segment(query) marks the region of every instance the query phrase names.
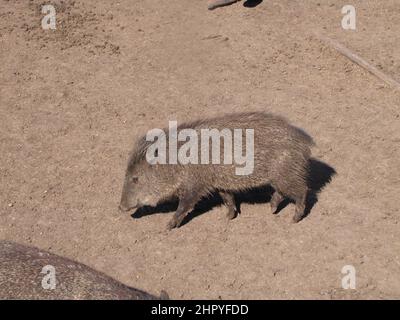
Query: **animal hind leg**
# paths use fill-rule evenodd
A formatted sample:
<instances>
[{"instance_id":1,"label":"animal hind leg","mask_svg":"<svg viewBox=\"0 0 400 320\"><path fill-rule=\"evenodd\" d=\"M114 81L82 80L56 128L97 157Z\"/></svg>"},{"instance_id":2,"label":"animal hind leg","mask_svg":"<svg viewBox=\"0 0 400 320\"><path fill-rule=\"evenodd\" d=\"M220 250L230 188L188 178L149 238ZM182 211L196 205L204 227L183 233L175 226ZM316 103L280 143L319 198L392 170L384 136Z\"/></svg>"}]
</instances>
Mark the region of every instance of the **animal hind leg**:
<instances>
[{"instance_id":1,"label":"animal hind leg","mask_svg":"<svg viewBox=\"0 0 400 320\"><path fill-rule=\"evenodd\" d=\"M308 190L307 189L299 195L295 197L294 196L295 204L295 214L293 218L293 222L297 223L303 219L305 215L306 202Z\"/></svg>"},{"instance_id":2,"label":"animal hind leg","mask_svg":"<svg viewBox=\"0 0 400 320\"><path fill-rule=\"evenodd\" d=\"M225 191L220 191L220 195L225 205L228 209L227 218L230 220L234 219L237 215L238 212L237 209L235 201L234 196L232 193L224 192Z\"/></svg>"}]
</instances>

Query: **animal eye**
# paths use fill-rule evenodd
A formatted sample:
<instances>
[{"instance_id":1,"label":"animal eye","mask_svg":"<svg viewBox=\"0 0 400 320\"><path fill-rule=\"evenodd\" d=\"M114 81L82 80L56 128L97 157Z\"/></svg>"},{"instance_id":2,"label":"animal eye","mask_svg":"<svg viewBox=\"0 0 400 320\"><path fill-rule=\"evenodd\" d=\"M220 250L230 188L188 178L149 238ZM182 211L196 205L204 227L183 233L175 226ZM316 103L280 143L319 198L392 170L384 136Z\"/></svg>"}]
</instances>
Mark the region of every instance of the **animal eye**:
<instances>
[{"instance_id":1,"label":"animal eye","mask_svg":"<svg viewBox=\"0 0 400 320\"><path fill-rule=\"evenodd\" d=\"M134 183L137 183L138 181L138 177L131 177L131 181Z\"/></svg>"}]
</instances>

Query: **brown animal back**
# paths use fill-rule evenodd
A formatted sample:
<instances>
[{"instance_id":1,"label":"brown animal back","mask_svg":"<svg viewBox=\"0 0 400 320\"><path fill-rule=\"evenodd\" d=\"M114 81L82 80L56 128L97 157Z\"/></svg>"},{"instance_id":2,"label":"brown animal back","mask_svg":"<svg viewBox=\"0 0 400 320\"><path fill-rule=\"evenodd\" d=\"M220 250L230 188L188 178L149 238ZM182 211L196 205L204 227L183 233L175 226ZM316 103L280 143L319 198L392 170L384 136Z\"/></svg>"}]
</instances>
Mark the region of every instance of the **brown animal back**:
<instances>
[{"instance_id":1,"label":"brown animal back","mask_svg":"<svg viewBox=\"0 0 400 320\"><path fill-rule=\"evenodd\" d=\"M219 129L217 130L228 129L232 130L235 129L254 129L255 137L255 144L256 148L271 148L272 151L276 149L290 147L301 148L305 155L309 155L310 147L314 144L313 140L306 132L301 129L291 125L285 118L271 113L257 111L251 112L231 113L216 117L205 118L187 122L178 125L178 132L183 129L194 129L199 133L201 129ZM144 160L147 149L153 142L147 140L145 135L138 139L128 161L129 165L134 165L139 162ZM167 134L166 138L168 142L168 128L161 129ZM179 141L178 146L184 143ZM221 148L224 146L221 143Z\"/></svg>"},{"instance_id":2,"label":"brown animal back","mask_svg":"<svg viewBox=\"0 0 400 320\"><path fill-rule=\"evenodd\" d=\"M158 298L143 291L122 284L108 276L89 267L66 258L35 248L22 245L8 241L0 241L0 299L107 299L130 300L150 300ZM56 289L44 289L42 286L42 280L46 275L41 272L43 267L49 265L55 267L56 285Z\"/></svg>"}]
</instances>

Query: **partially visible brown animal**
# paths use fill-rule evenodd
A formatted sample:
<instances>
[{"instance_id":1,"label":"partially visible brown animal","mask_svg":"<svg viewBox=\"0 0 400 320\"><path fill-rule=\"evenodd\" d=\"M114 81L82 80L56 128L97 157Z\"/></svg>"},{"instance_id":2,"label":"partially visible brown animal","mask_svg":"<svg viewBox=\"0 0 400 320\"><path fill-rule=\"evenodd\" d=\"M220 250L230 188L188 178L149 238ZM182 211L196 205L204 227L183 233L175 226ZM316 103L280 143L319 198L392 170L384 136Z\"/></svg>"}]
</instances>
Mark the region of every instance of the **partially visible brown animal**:
<instances>
[{"instance_id":1,"label":"partially visible brown animal","mask_svg":"<svg viewBox=\"0 0 400 320\"><path fill-rule=\"evenodd\" d=\"M89 267L66 258L61 257L39 249L22 245L8 241L0 241L0 299L71 299L83 299L104 300L108 299L123 300L147 300L164 299L168 297L163 291L161 298L152 295L140 290L122 284L108 276ZM42 287L42 281L47 275L48 270L46 266L54 267L55 275L55 288L51 289L47 286Z\"/></svg>"},{"instance_id":2,"label":"partially visible brown animal","mask_svg":"<svg viewBox=\"0 0 400 320\"><path fill-rule=\"evenodd\" d=\"M234 197L234 193L244 191L267 184L271 185L275 190L271 200L271 208L274 213L285 197L295 200L296 209L293 221L298 222L304 217L308 188L308 168L311 151L310 147L314 144L312 138L302 130L289 124L283 117L263 112L247 112L230 114L208 119L204 119L183 124L177 127L178 135L181 129L193 129L200 137L202 129L216 129L220 132L226 129L232 130L241 128L243 133L246 129L254 129L254 171L248 175L236 175L234 165L216 164L150 164L146 159L146 152L153 142L146 141L146 136L140 138L135 145L128 162L120 205L121 211L126 211L146 205L154 206L162 201L174 198L179 198L179 206L174 216L168 225L169 229L179 227L185 217L194 207L199 200L214 192L219 193L228 209L228 219L236 218L237 211ZM220 154L224 154L224 139L221 139Z\"/></svg>"},{"instance_id":3,"label":"partially visible brown animal","mask_svg":"<svg viewBox=\"0 0 400 320\"><path fill-rule=\"evenodd\" d=\"M209 10L213 10L219 7L225 6L236 2L240 0L211 0L208 4L208 8Z\"/></svg>"}]
</instances>

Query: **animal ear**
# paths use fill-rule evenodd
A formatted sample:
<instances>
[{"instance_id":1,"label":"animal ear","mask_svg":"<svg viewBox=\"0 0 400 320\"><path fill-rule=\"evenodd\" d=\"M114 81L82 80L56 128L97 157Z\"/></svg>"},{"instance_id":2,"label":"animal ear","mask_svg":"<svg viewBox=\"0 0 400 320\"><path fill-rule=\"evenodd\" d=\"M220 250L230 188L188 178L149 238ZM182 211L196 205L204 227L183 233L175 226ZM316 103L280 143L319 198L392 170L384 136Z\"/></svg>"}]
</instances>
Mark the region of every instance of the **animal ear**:
<instances>
[{"instance_id":1,"label":"animal ear","mask_svg":"<svg viewBox=\"0 0 400 320\"><path fill-rule=\"evenodd\" d=\"M154 156L157 157L158 157L158 149L159 148L155 149Z\"/></svg>"}]
</instances>

